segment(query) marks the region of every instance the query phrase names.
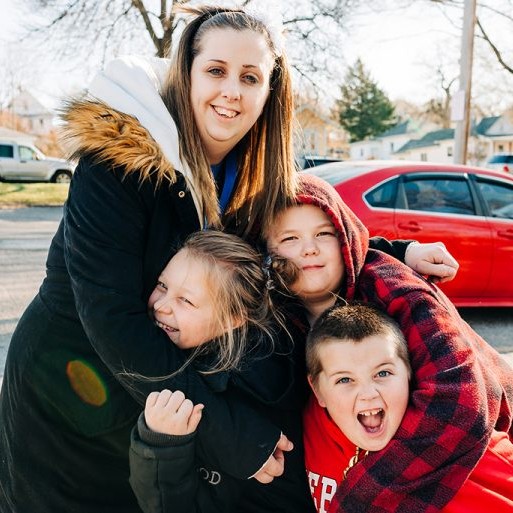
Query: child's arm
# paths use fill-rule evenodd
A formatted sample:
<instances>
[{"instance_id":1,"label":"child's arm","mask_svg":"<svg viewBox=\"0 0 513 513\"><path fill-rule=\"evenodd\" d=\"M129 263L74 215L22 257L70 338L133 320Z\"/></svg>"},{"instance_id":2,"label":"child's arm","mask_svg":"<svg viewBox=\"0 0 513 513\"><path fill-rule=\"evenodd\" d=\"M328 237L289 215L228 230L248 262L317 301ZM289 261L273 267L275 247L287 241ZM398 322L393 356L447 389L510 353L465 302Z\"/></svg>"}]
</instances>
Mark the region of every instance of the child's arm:
<instances>
[{"instance_id":1,"label":"child's arm","mask_svg":"<svg viewBox=\"0 0 513 513\"><path fill-rule=\"evenodd\" d=\"M146 513L181 513L220 512L231 511L230 504L234 504L238 495L236 487L229 486L237 482L218 472L210 472L219 482L215 488L205 479L207 470L201 471L196 455L195 431L201 419L203 404L194 405L181 391L164 391L151 393L147 398L145 409L133 431L129 456L130 464L130 483L142 510Z\"/></svg>"},{"instance_id":2,"label":"child's arm","mask_svg":"<svg viewBox=\"0 0 513 513\"><path fill-rule=\"evenodd\" d=\"M442 242L428 243L420 243L410 240L396 240L390 241L382 237L373 237L369 239L369 247L373 249L377 249L390 255L409 266L420 274L431 278L433 282L440 283L453 280L456 275L459 267L458 263L446 248Z\"/></svg>"}]
</instances>

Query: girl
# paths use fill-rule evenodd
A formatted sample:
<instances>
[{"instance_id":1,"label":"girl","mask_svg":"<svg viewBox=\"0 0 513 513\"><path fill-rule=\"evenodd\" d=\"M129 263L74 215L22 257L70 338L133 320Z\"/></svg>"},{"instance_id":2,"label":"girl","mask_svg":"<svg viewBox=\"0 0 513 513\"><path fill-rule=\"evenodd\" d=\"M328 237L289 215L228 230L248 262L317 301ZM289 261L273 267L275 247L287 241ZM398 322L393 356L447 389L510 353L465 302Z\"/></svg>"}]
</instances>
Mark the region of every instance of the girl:
<instances>
[{"instance_id":1,"label":"girl","mask_svg":"<svg viewBox=\"0 0 513 513\"><path fill-rule=\"evenodd\" d=\"M268 403L278 389L283 391L283 396L274 398L284 403L294 377L280 368L268 382L263 379L258 389L244 381L248 373L238 372L245 367L253 367L253 373L260 373L263 361L274 352L273 360L281 353L288 362L289 347L277 337L276 328L281 323L271 299L271 290L267 285L272 277L263 267L262 258L253 248L236 236L213 231L203 231L190 236L180 251L174 255L160 275L156 286L149 299L149 307L155 323L166 335L171 342L189 355L184 366L191 365L219 385L229 374L231 386L217 389L229 402L234 395L246 394L248 403ZM165 390L159 393L153 392L148 396L145 410L133 432L130 455L131 483L140 505L145 512L222 512L237 511L245 481L235 479L210 462L206 454L219 440L207 440L205 444L196 443L195 432L202 414L203 404L195 405L180 391ZM283 494L281 503L273 506L291 511L308 511L311 506L300 479L297 493ZM248 418L246 430L253 431L252 419ZM291 450L292 444L284 439L284 449Z\"/></svg>"},{"instance_id":2,"label":"girl","mask_svg":"<svg viewBox=\"0 0 513 513\"><path fill-rule=\"evenodd\" d=\"M407 340L416 386L399 431L387 447L377 453L370 454L349 472L336 491L329 512L439 512L457 492L485 451L494 428L513 435L513 371L489 345L463 321L455 308L440 290L410 269L382 252L368 248L368 232L331 186L319 178L304 174L296 204L280 213L268 233L267 242L272 252L286 259L284 271L291 289L300 299L306 314L305 325L312 325L324 311L335 303L337 296L373 303L396 320ZM315 446L307 457L315 459Z\"/></svg>"},{"instance_id":3,"label":"girl","mask_svg":"<svg viewBox=\"0 0 513 513\"><path fill-rule=\"evenodd\" d=\"M49 249L46 277L38 293L21 318L10 343L0 401L0 510L22 512L128 513L141 511L128 484L128 447L131 427L140 413L139 398L152 392L157 385L149 380L130 387L119 378L127 372L156 377L178 370L184 362L182 353L146 316L146 303L161 270L188 235L206 226L223 227L238 234L255 235L295 195L296 179L292 150L292 91L288 64L279 38L264 22L236 8L192 7L186 11L194 17L183 32L173 60L127 58L115 61L93 80L87 99L71 102L64 113L64 134L75 157L80 159L73 178L62 221ZM190 365L163 386L184 391L193 401L206 405L197 440L217 440L208 455L232 476L243 479L253 476L269 460L284 428L261 416L252 416L257 435L239 429L249 415L243 398L237 407L223 407L211 387ZM381 247L394 251L384 240ZM415 245L409 257L420 250Z\"/></svg>"}]
</instances>

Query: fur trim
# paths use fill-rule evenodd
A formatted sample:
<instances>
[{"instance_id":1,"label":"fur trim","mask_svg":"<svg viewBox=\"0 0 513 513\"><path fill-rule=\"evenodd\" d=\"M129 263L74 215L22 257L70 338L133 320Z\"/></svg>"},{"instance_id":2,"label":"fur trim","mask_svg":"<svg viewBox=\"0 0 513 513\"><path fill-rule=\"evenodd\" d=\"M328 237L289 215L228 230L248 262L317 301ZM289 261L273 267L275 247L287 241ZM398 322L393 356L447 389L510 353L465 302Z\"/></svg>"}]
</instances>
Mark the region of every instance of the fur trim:
<instances>
[{"instance_id":1,"label":"fur trim","mask_svg":"<svg viewBox=\"0 0 513 513\"><path fill-rule=\"evenodd\" d=\"M99 101L83 100L71 100L66 103L61 111L61 118L66 124L60 131L61 140L71 159L76 159L85 154L92 154L98 162L108 162L114 166L119 166L123 168L126 174L139 172L141 180L145 180L156 174L158 184L164 179L173 184L176 180L176 173L171 163L166 159L159 146L144 127L132 116L120 112Z\"/></svg>"}]
</instances>

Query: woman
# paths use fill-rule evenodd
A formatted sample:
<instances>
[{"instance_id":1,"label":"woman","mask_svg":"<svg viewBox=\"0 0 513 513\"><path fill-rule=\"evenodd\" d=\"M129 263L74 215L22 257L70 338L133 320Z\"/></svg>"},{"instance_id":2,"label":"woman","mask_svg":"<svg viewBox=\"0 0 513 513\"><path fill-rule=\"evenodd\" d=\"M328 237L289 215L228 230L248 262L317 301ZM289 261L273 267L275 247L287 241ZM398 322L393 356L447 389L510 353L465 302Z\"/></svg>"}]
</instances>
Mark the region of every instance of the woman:
<instances>
[{"instance_id":1,"label":"woman","mask_svg":"<svg viewBox=\"0 0 513 513\"><path fill-rule=\"evenodd\" d=\"M210 451L213 465L238 478L256 477L265 483L280 472L271 456L283 429L262 417L259 422L245 396L231 410L214 393L229 386L228 380L212 382L203 378L190 366L168 383L126 382L127 372L150 376L166 375L181 367L185 357L147 317L146 302L162 268L189 234L209 224L248 236L258 232L295 194L295 174L292 151L292 93L288 66L279 41L262 22L238 10L198 7L187 10L196 16L184 30L173 61L129 59L118 60L92 82L89 100L72 102L65 113L65 135L79 161L64 210L64 216L49 250L46 279L21 319L10 344L0 404L0 510L28 513L64 511L106 513L140 511L128 484L128 452L130 429L135 423L145 396L156 388L182 389L191 400L206 405L197 439L219 441ZM265 360L260 360L241 377L251 383L260 381ZM265 369L265 376L280 376L279 359L272 359L276 369ZM279 401L279 396L259 398L267 404Z\"/></svg>"}]
</instances>

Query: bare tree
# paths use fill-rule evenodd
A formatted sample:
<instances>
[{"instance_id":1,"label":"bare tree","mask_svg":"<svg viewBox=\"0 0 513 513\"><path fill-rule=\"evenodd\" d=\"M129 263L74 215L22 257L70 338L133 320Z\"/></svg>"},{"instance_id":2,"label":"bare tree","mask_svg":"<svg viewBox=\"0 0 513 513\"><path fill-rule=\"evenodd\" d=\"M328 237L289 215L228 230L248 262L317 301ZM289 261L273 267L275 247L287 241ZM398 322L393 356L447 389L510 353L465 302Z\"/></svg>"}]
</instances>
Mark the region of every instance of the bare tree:
<instances>
[{"instance_id":1,"label":"bare tree","mask_svg":"<svg viewBox=\"0 0 513 513\"><path fill-rule=\"evenodd\" d=\"M486 43L489 49L495 57L499 65L508 73L513 74L513 62L508 62L507 54L511 55L511 47L500 47L505 45L504 39L510 40L509 34L513 28L513 4L512 0L502 0L499 5L498 0L477 0L478 13L476 21L476 25L478 29L476 36ZM464 0L427 0L428 2L439 5L441 9L455 7L459 9L463 9ZM506 37L499 43L496 38L497 22L499 20L510 26ZM489 35L494 33L494 36Z\"/></svg>"},{"instance_id":2,"label":"bare tree","mask_svg":"<svg viewBox=\"0 0 513 513\"><path fill-rule=\"evenodd\" d=\"M457 76L450 78L446 77L446 72L442 66L437 66L436 73L438 80L438 87L441 89L442 93L441 97L433 98L427 102L424 113L429 120L434 122L443 128L450 128L451 124L451 111L452 88L457 80Z\"/></svg>"},{"instance_id":3,"label":"bare tree","mask_svg":"<svg viewBox=\"0 0 513 513\"><path fill-rule=\"evenodd\" d=\"M122 53L151 53L160 57L166 56L173 43L173 38L181 30L182 18L173 14L173 5L178 4L188 4L189 0L24 0L30 11L38 13L37 23L32 25L24 37L38 42L39 47L51 52L59 59L64 59L79 64L95 59L95 64ZM315 83L317 74L326 75L333 67L326 64L333 58L340 60L340 52L337 46L337 41L344 30L347 17L359 4L361 0L297 0L291 5L284 5L283 21L287 34L287 44L292 62L299 76ZM260 0L245 0L237 4L261 6Z\"/></svg>"}]
</instances>

